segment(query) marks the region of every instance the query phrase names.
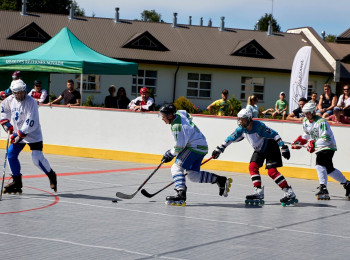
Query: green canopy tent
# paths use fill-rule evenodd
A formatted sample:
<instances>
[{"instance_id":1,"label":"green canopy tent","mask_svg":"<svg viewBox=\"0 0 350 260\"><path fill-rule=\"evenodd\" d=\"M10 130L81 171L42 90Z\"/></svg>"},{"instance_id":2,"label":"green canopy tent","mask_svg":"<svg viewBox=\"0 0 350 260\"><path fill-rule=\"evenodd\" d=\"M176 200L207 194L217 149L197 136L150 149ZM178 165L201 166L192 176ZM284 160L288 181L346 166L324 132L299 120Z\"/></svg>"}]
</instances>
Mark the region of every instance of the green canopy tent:
<instances>
[{"instance_id":1,"label":"green canopy tent","mask_svg":"<svg viewBox=\"0 0 350 260\"><path fill-rule=\"evenodd\" d=\"M1 57L0 60L0 71L9 70L13 70L60 73L64 73L81 74L81 79L83 79L83 74L117 75L138 75L138 64L136 63L120 61L103 55L95 51L88 47L82 42L65 26L60 32L47 42L39 47L31 51L17 55ZM82 94L82 84L83 80L81 80L80 88L81 96Z\"/></svg>"}]
</instances>

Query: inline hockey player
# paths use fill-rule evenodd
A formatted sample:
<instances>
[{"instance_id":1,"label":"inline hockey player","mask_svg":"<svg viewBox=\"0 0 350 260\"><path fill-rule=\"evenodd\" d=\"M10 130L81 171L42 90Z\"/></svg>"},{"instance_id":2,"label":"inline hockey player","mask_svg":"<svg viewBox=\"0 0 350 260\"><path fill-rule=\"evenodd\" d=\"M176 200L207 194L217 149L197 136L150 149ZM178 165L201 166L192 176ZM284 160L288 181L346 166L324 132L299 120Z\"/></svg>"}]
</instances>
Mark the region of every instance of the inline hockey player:
<instances>
[{"instance_id":1,"label":"inline hockey player","mask_svg":"<svg viewBox=\"0 0 350 260\"><path fill-rule=\"evenodd\" d=\"M13 182L5 186L3 193L22 193L22 179L20 162L19 162L18 156L27 143L32 151L32 159L34 164L48 176L50 183L50 187L55 191L57 191L57 184L56 173L51 168L49 163L42 153L43 145L41 127L39 121L38 104L32 97L27 95L26 90L26 84L20 79L14 82L11 87L12 94L1 103L1 118L0 122L5 131L10 133L11 144L8 149L8 160L10 169L12 173Z\"/></svg>"},{"instance_id":2,"label":"inline hockey player","mask_svg":"<svg viewBox=\"0 0 350 260\"><path fill-rule=\"evenodd\" d=\"M350 183L338 169L334 168L332 159L337 148L333 133L326 119L316 115L316 106L312 103L306 103L302 109L302 111L305 115L303 122L303 127L304 133L297 138L292 144L292 149L300 149L303 145L307 144L307 151L311 153L316 152L316 170L318 175L320 186L318 187L319 191L315 195L318 200L329 200L330 198L327 186L328 175L342 184L346 192L345 196L350 199Z\"/></svg>"},{"instance_id":3,"label":"inline hockey player","mask_svg":"<svg viewBox=\"0 0 350 260\"><path fill-rule=\"evenodd\" d=\"M238 113L237 118L238 126L232 134L226 138L224 142L213 151L212 156L216 159L223 153L227 146L234 142L238 142L246 138L254 149L254 152L250 160L249 169L254 188L254 193L246 196L246 204L264 204L264 187L262 187L261 177L258 169L263 166L264 161L266 160L266 169L268 169L268 174L283 191L285 196L280 201L283 206L296 203L298 202L295 194L285 178L277 169L277 167L283 167L281 153L279 147L281 148L282 156L288 160L290 157L290 153L287 145L285 145L278 133L261 122L252 120L252 113L245 109L243 109Z\"/></svg>"},{"instance_id":4,"label":"inline hockey player","mask_svg":"<svg viewBox=\"0 0 350 260\"><path fill-rule=\"evenodd\" d=\"M175 140L175 144L173 148L167 151L164 155L162 160L167 163L171 161L176 156L175 162L171 168L172 178L174 179L176 195L166 197L166 203L172 205L186 205L186 188L185 170L186 170L188 177L192 182L217 184L219 188L219 195L226 197L229 191L231 185L232 179L228 178L204 171L200 171L201 162L208 151L208 146L205 137L192 121L192 117L184 110L177 111L175 106L172 104L167 104L159 109L159 115L165 123L171 125L171 130Z\"/></svg>"}]
</instances>

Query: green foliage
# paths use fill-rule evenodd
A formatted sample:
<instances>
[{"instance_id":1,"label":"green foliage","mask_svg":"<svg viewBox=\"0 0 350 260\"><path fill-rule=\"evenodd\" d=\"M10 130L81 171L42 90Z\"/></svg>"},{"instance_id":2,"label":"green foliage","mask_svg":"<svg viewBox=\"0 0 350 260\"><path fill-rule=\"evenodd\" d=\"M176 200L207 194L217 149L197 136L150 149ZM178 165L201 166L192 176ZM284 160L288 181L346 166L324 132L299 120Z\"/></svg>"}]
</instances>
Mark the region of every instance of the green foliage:
<instances>
[{"instance_id":1,"label":"green foliage","mask_svg":"<svg viewBox=\"0 0 350 260\"><path fill-rule=\"evenodd\" d=\"M52 93L50 93L49 96L49 102L52 102L57 98L56 95L55 95Z\"/></svg>"},{"instance_id":2,"label":"green foliage","mask_svg":"<svg viewBox=\"0 0 350 260\"><path fill-rule=\"evenodd\" d=\"M52 13L57 14L64 14L69 15L69 7L72 2L75 6L75 16L84 16L85 12L84 9L80 9L76 1L68 0L31 0L27 2L27 11L30 12ZM14 10L18 11L22 10L22 0L0 0L0 10Z\"/></svg>"},{"instance_id":3,"label":"green foliage","mask_svg":"<svg viewBox=\"0 0 350 260\"><path fill-rule=\"evenodd\" d=\"M258 21L259 26L259 30L263 31L267 31L268 29L268 24L272 19L272 26L273 32L281 32L281 28L277 22L273 17L272 14L269 14L265 13L265 15L261 17ZM255 24L254 29L257 30L257 24Z\"/></svg>"},{"instance_id":4,"label":"green foliage","mask_svg":"<svg viewBox=\"0 0 350 260\"><path fill-rule=\"evenodd\" d=\"M194 106L192 102L191 102L186 98L182 96L181 95L174 103L174 104L177 110L185 110L189 113L198 113L198 111L199 109Z\"/></svg>"},{"instance_id":5,"label":"green foliage","mask_svg":"<svg viewBox=\"0 0 350 260\"><path fill-rule=\"evenodd\" d=\"M233 116L236 116L241 109L242 108L242 104L240 100L236 99L234 95L232 95L232 97L227 101L232 105L233 109Z\"/></svg>"},{"instance_id":6,"label":"green foliage","mask_svg":"<svg viewBox=\"0 0 350 260\"><path fill-rule=\"evenodd\" d=\"M93 107L95 106L99 106L97 105L96 105L93 103L94 97L93 93L92 95L89 95L86 100L86 101L81 104L84 106Z\"/></svg>"},{"instance_id":7,"label":"green foliage","mask_svg":"<svg viewBox=\"0 0 350 260\"><path fill-rule=\"evenodd\" d=\"M329 34L325 37L325 41L328 42L335 42L337 37L336 35Z\"/></svg>"},{"instance_id":8,"label":"green foliage","mask_svg":"<svg viewBox=\"0 0 350 260\"><path fill-rule=\"evenodd\" d=\"M161 14L158 13L154 10L144 10L141 14L141 18L142 22L144 20L151 22L161 22Z\"/></svg>"}]
</instances>

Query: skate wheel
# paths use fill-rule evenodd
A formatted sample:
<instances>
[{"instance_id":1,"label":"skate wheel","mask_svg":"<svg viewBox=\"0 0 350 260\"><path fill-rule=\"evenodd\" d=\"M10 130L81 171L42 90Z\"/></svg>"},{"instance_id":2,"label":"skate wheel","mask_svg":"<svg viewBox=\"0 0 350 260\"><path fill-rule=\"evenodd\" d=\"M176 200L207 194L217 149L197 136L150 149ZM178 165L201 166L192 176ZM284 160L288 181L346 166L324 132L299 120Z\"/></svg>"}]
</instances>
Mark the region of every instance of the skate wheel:
<instances>
[{"instance_id":1,"label":"skate wheel","mask_svg":"<svg viewBox=\"0 0 350 260\"><path fill-rule=\"evenodd\" d=\"M185 202L180 206L185 207L186 206L186 202Z\"/></svg>"},{"instance_id":2,"label":"skate wheel","mask_svg":"<svg viewBox=\"0 0 350 260\"><path fill-rule=\"evenodd\" d=\"M259 201L255 201L255 205L259 206L257 205L259 205Z\"/></svg>"},{"instance_id":3,"label":"skate wheel","mask_svg":"<svg viewBox=\"0 0 350 260\"><path fill-rule=\"evenodd\" d=\"M316 196L317 200L320 200L319 196Z\"/></svg>"},{"instance_id":4,"label":"skate wheel","mask_svg":"<svg viewBox=\"0 0 350 260\"><path fill-rule=\"evenodd\" d=\"M249 201L247 200L245 200L245 204L249 204Z\"/></svg>"},{"instance_id":5,"label":"skate wheel","mask_svg":"<svg viewBox=\"0 0 350 260\"><path fill-rule=\"evenodd\" d=\"M284 207L286 207L286 203L284 203L280 204Z\"/></svg>"},{"instance_id":6,"label":"skate wheel","mask_svg":"<svg viewBox=\"0 0 350 260\"><path fill-rule=\"evenodd\" d=\"M231 182L228 186L229 189L231 186Z\"/></svg>"},{"instance_id":7,"label":"skate wheel","mask_svg":"<svg viewBox=\"0 0 350 260\"><path fill-rule=\"evenodd\" d=\"M264 203L264 200L262 200L260 201L261 205L264 205L265 201Z\"/></svg>"},{"instance_id":8,"label":"skate wheel","mask_svg":"<svg viewBox=\"0 0 350 260\"><path fill-rule=\"evenodd\" d=\"M232 182L232 178L228 178L229 183L231 184Z\"/></svg>"}]
</instances>

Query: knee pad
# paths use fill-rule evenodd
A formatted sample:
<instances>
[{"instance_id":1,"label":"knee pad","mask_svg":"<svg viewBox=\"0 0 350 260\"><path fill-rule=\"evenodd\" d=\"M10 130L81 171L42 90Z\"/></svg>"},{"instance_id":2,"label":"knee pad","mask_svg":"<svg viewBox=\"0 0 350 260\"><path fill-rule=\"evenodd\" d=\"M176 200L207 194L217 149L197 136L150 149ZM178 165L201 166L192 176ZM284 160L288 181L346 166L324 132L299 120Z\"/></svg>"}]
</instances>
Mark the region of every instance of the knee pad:
<instances>
[{"instance_id":1,"label":"knee pad","mask_svg":"<svg viewBox=\"0 0 350 260\"><path fill-rule=\"evenodd\" d=\"M317 172L320 184L328 185L327 184L328 178L327 174L327 170L325 166L317 165L315 167Z\"/></svg>"},{"instance_id":2,"label":"knee pad","mask_svg":"<svg viewBox=\"0 0 350 260\"><path fill-rule=\"evenodd\" d=\"M44 156L42 152L43 151L37 150L33 150L32 153L32 160L35 166L36 166L40 169L46 174L47 174L50 172L51 168L49 163L45 157Z\"/></svg>"},{"instance_id":3,"label":"knee pad","mask_svg":"<svg viewBox=\"0 0 350 260\"><path fill-rule=\"evenodd\" d=\"M172 177L175 184L175 188L178 189L184 189L186 186L186 181L184 171L185 169L182 167L176 164L173 164L171 168Z\"/></svg>"}]
</instances>

